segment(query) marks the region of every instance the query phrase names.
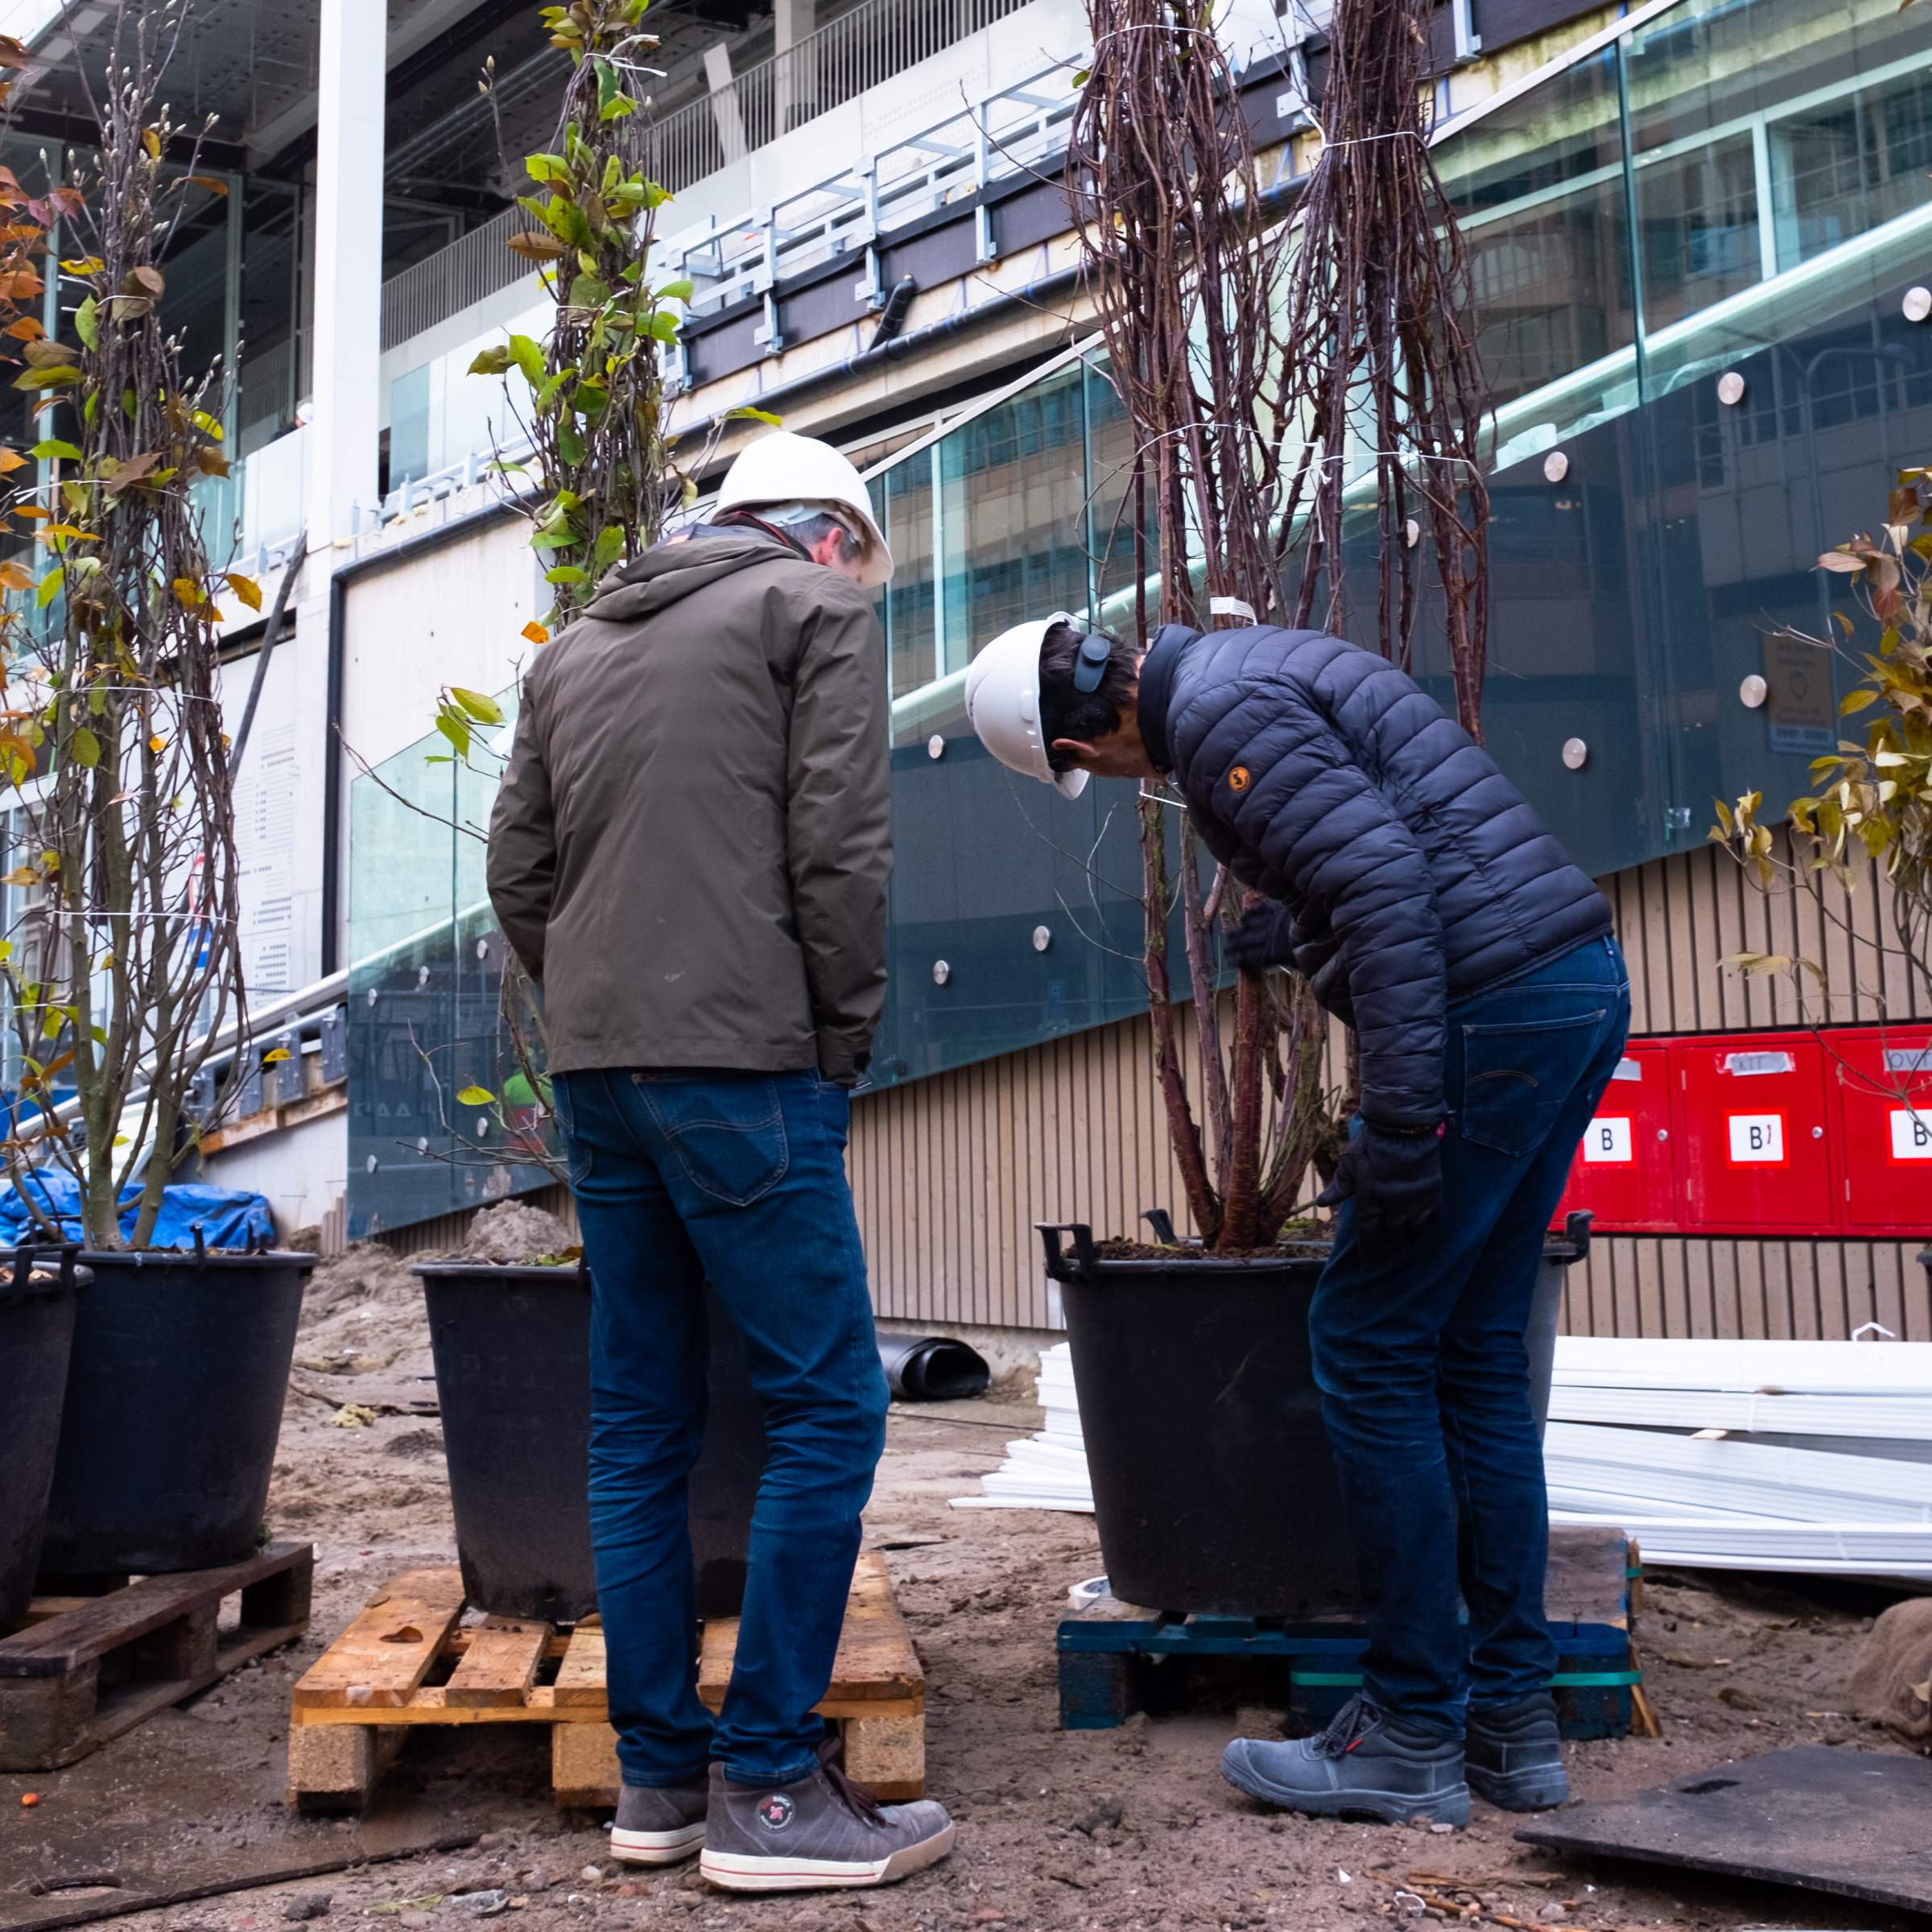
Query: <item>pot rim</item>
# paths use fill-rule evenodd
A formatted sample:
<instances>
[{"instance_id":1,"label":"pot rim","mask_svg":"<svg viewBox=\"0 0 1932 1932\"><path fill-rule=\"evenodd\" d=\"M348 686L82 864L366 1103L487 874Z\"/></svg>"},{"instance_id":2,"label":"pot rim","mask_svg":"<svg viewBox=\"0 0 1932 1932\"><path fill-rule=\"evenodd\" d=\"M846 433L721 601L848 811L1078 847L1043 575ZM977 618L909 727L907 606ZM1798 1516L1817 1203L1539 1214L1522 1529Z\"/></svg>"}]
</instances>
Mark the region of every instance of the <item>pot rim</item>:
<instances>
[{"instance_id":1,"label":"pot rim","mask_svg":"<svg viewBox=\"0 0 1932 1932\"><path fill-rule=\"evenodd\" d=\"M76 1265L89 1270L105 1266L136 1269L183 1265L194 1269L262 1265L295 1266L308 1271L319 1265L323 1257L313 1251L270 1249L255 1251L208 1249L198 1256L193 1249L156 1249L95 1250L82 1247L76 1249ZM50 1243L33 1244L35 1254L60 1254L63 1250ZM7 1250L0 1249L0 1266L3 1266Z\"/></svg>"},{"instance_id":2,"label":"pot rim","mask_svg":"<svg viewBox=\"0 0 1932 1932\"><path fill-rule=\"evenodd\" d=\"M446 1258L411 1264L410 1272L419 1278L445 1280L469 1278L481 1282L567 1282L574 1286L588 1284L588 1269L580 1259L551 1265L529 1263L501 1263L485 1261Z\"/></svg>"}]
</instances>

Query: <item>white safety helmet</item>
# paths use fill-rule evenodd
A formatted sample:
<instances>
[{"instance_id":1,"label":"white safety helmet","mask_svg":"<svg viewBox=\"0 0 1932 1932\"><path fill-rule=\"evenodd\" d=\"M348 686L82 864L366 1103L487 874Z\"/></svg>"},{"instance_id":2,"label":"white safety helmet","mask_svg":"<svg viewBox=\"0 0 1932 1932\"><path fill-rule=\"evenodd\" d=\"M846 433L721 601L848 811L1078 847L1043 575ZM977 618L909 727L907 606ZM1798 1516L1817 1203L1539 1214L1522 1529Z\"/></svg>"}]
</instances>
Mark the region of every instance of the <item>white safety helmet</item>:
<instances>
[{"instance_id":1,"label":"white safety helmet","mask_svg":"<svg viewBox=\"0 0 1932 1932\"><path fill-rule=\"evenodd\" d=\"M875 518L867 486L850 460L826 442L778 429L759 436L742 451L728 471L715 505L719 512L791 503L823 504L830 510L844 513L857 523L863 548L860 581L869 588L884 584L894 575L894 562L882 530Z\"/></svg>"},{"instance_id":2,"label":"white safety helmet","mask_svg":"<svg viewBox=\"0 0 1932 1932\"><path fill-rule=\"evenodd\" d=\"M968 666L964 696L969 720L982 743L1000 762L1018 773L1052 784L1067 799L1077 798L1086 787L1090 774L1079 770L1058 774L1052 769L1039 716L1040 656L1046 635L1057 624L1079 624L1071 613L1058 612L1013 626L989 642Z\"/></svg>"}]
</instances>

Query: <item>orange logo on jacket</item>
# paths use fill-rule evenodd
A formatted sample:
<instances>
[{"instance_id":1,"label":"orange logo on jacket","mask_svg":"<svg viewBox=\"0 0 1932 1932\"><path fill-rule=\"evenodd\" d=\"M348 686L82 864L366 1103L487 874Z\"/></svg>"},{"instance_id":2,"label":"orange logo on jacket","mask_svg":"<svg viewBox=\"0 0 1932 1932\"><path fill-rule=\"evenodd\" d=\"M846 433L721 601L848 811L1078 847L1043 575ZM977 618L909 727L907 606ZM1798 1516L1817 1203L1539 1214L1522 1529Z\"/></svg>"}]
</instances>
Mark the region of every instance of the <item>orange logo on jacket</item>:
<instances>
[{"instance_id":1,"label":"orange logo on jacket","mask_svg":"<svg viewBox=\"0 0 1932 1932\"><path fill-rule=\"evenodd\" d=\"M1251 781L1248 767L1237 765L1231 769L1228 774L1227 782L1231 790L1240 793L1248 789Z\"/></svg>"}]
</instances>

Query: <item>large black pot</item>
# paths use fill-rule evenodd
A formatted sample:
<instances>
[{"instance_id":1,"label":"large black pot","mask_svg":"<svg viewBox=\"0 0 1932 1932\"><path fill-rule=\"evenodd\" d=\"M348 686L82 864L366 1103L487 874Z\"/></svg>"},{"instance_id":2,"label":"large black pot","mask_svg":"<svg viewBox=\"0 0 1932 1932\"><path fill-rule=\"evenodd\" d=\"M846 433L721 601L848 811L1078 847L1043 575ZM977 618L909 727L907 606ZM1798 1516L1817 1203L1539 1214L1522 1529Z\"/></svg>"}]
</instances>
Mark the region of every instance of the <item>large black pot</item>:
<instances>
[{"instance_id":1,"label":"large black pot","mask_svg":"<svg viewBox=\"0 0 1932 1932\"><path fill-rule=\"evenodd\" d=\"M31 1598L39 1563L75 1321L77 1294L89 1282L87 1270L77 1269L72 1249L55 1262L22 1248L0 1279L0 1626L23 1613Z\"/></svg>"},{"instance_id":2,"label":"large black pot","mask_svg":"<svg viewBox=\"0 0 1932 1932\"><path fill-rule=\"evenodd\" d=\"M414 1269L424 1283L460 1563L469 1600L493 1613L571 1621L597 1607L588 1501L590 1410L590 1275L581 1267L517 1266L453 1261L422 1264ZM735 1615L741 1604L750 1520L766 1455L763 1408L752 1386L739 1333L708 1290L709 1397L704 1447L688 1480L688 1509L700 1617Z\"/></svg>"},{"instance_id":3,"label":"large black pot","mask_svg":"<svg viewBox=\"0 0 1932 1932\"><path fill-rule=\"evenodd\" d=\"M1049 1275L1059 1283L1070 1343L1099 1537L1112 1593L1121 1600L1166 1612L1260 1616L1300 1620L1353 1615L1361 1608L1352 1550L1312 1368L1307 1313L1327 1253L1323 1243L1265 1259L1110 1260L1097 1256L1088 1228L1075 1225L1042 1228ZM1537 1416L1546 1415L1565 1269L1587 1249L1589 1216L1579 1214L1546 1248L1528 1336Z\"/></svg>"},{"instance_id":4,"label":"large black pot","mask_svg":"<svg viewBox=\"0 0 1932 1932\"><path fill-rule=\"evenodd\" d=\"M50 1574L167 1573L237 1562L254 1550L261 1532L307 1275L319 1257L292 1252L195 1253L148 1250L84 1252L80 1257L93 1278L75 1329L42 1563Z\"/></svg>"}]
</instances>

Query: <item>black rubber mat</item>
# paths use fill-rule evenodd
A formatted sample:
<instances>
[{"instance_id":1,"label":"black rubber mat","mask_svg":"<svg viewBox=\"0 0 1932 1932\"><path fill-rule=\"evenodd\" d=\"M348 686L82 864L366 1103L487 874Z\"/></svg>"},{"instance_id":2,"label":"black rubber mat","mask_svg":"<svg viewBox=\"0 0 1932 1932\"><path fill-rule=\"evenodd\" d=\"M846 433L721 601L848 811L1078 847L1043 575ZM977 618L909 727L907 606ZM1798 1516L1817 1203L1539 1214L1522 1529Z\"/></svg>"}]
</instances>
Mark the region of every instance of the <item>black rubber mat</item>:
<instances>
[{"instance_id":1,"label":"black rubber mat","mask_svg":"<svg viewBox=\"0 0 1932 1932\"><path fill-rule=\"evenodd\" d=\"M1517 1839L1544 1849L1629 1859L1801 1887L1880 1905L1922 1911L1932 1910L1932 1761L1912 1757L1808 1746L1782 1750L1689 1777L1626 1800L1578 1806L1555 1813L1517 1831Z\"/></svg>"}]
</instances>

